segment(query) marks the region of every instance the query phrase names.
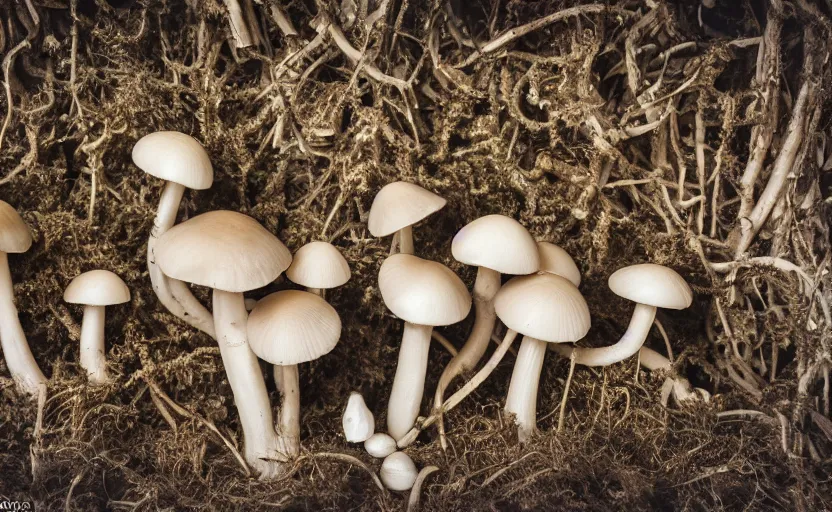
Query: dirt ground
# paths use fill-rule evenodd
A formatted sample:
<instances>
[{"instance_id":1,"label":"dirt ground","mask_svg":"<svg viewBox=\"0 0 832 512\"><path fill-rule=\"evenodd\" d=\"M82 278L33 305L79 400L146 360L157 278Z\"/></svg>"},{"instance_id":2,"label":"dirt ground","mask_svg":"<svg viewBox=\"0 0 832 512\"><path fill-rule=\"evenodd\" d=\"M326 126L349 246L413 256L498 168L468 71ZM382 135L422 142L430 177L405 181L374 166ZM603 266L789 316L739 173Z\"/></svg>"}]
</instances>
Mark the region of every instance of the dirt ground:
<instances>
[{"instance_id":1,"label":"dirt ground","mask_svg":"<svg viewBox=\"0 0 832 512\"><path fill-rule=\"evenodd\" d=\"M658 312L674 357L673 372L638 371L632 359L605 369L576 369L563 432L555 431L568 362L549 352L541 378L538 407L539 435L522 447L501 412L514 358L509 354L486 383L445 418L450 448L444 453L432 428L407 450L419 467L438 466L419 490L421 510L824 510L832 506L830 391L830 196L832 192L831 3L827 0L743 0L582 2L501 0L6 0L0 3L3 91L0 95L0 197L21 212L37 239L29 253L9 257L21 321L37 361L50 379L44 404L19 394L0 360L0 499L35 502L35 510L404 510L409 495L378 490L366 469L331 454L351 454L376 472L381 464L343 438L339 420L350 391L361 391L382 427L403 325L384 306L375 281L391 240L372 238L365 224L374 193L391 180L413 181L447 198L449 205L414 229L417 254L447 264L471 286L477 270L454 261L449 248L454 232L477 217L498 212L519 219L537 239L561 244L577 261L594 324L582 346L610 345L625 331L633 305L610 292L605 280L621 266L649 261L673 267L693 286L695 304L685 311ZM162 185L131 164L131 148L140 137L156 130L180 130L203 142L215 166L215 183L210 190L186 193L179 219L214 209L238 210L256 218L294 250L310 240L331 240L349 260L354 278L327 296L343 318L341 343L326 357L300 367L303 453L284 478L266 483L247 476L226 444L242 440L238 418L215 342L165 312L151 289L144 252ZM106 332L114 386L90 388L77 362L81 310L60 300L71 277L94 268L112 269L129 284L133 301L108 309ZM684 377L713 396L709 402L661 405L662 385L668 376ZM423 413L449 354L436 342L431 349ZM472 323L470 319L439 331L460 347ZM654 327L646 345L666 355L663 333ZM283 279L250 297L294 286ZM243 13L229 22L228 7ZM209 305L207 289L194 290Z\"/></svg>"}]
</instances>

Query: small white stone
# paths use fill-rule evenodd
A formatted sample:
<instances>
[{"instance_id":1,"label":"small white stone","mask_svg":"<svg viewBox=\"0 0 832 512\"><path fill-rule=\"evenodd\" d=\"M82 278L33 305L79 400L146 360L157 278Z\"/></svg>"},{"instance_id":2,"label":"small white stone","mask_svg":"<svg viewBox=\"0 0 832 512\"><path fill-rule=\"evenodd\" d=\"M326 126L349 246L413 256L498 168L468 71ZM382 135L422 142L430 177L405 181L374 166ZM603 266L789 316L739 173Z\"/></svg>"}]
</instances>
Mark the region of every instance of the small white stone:
<instances>
[{"instance_id":1,"label":"small white stone","mask_svg":"<svg viewBox=\"0 0 832 512\"><path fill-rule=\"evenodd\" d=\"M397 443L392 437L385 433L376 433L366 440L364 444L365 449L372 457L379 458L384 458L395 452L397 449Z\"/></svg>"},{"instance_id":2,"label":"small white stone","mask_svg":"<svg viewBox=\"0 0 832 512\"><path fill-rule=\"evenodd\" d=\"M346 440L354 443L363 442L373 435L375 428L374 416L365 403L361 394L354 392L351 394L342 419L342 424Z\"/></svg>"},{"instance_id":3,"label":"small white stone","mask_svg":"<svg viewBox=\"0 0 832 512\"><path fill-rule=\"evenodd\" d=\"M411 458L403 452L395 452L384 459L379 475L382 482L389 489L395 491L405 491L412 488L418 475L417 469Z\"/></svg>"}]
</instances>

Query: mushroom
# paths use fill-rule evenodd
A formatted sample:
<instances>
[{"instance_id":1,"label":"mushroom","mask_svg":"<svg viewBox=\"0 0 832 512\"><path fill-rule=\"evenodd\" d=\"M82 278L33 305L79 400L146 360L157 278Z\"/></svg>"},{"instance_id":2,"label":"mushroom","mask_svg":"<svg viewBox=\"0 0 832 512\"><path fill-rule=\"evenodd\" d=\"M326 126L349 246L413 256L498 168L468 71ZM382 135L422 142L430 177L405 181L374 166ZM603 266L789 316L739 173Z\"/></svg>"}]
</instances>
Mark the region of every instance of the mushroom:
<instances>
[{"instance_id":1,"label":"mushroom","mask_svg":"<svg viewBox=\"0 0 832 512\"><path fill-rule=\"evenodd\" d=\"M305 287L308 292L318 295L322 295L322 290L341 286L348 282L351 276L350 268L346 260L336 247L329 243L320 241L313 241L300 248L295 254L291 265L286 271L286 276L290 281Z\"/></svg>"},{"instance_id":2,"label":"mushroom","mask_svg":"<svg viewBox=\"0 0 832 512\"><path fill-rule=\"evenodd\" d=\"M132 158L135 165L148 174L166 181L148 242L147 263L152 286L161 303L174 315L215 339L214 324L211 314L194 296L186 284L181 281L165 276L158 266L154 252L159 238L175 224L178 210L186 187L195 190L204 190L210 188L213 182L213 168L207 153L198 141L186 134L173 131L160 131L145 136L138 141L132 150Z\"/></svg>"},{"instance_id":3,"label":"mushroom","mask_svg":"<svg viewBox=\"0 0 832 512\"><path fill-rule=\"evenodd\" d=\"M581 275L579 269L570 255L560 247L554 244L547 242L539 241L537 244L540 257L540 271L558 275L565 278L571 282L578 288L581 282Z\"/></svg>"},{"instance_id":4,"label":"mushroom","mask_svg":"<svg viewBox=\"0 0 832 512\"><path fill-rule=\"evenodd\" d=\"M627 330L616 344L599 348L575 348L572 354L575 364L587 366L607 366L624 360L637 353L646 340L654 320L657 308L684 309L692 304L692 292L689 286L679 274L667 267L655 264L639 264L620 269L611 275L608 282L609 287L615 294L637 303Z\"/></svg>"},{"instance_id":5,"label":"mushroom","mask_svg":"<svg viewBox=\"0 0 832 512\"><path fill-rule=\"evenodd\" d=\"M392 437L385 433L375 433L365 441L364 446L369 455L376 458L385 458L396 451L397 447L396 442Z\"/></svg>"},{"instance_id":6,"label":"mushroom","mask_svg":"<svg viewBox=\"0 0 832 512\"><path fill-rule=\"evenodd\" d=\"M381 189L375 197L369 213L368 226L370 233L376 237L384 237L394 233L398 233L399 252L407 254L414 254L412 226L447 205L445 199L415 184L400 181L388 184Z\"/></svg>"},{"instance_id":7,"label":"mushroom","mask_svg":"<svg viewBox=\"0 0 832 512\"><path fill-rule=\"evenodd\" d=\"M471 297L461 279L444 265L407 254L396 254L386 259L379 272L379 287L384 302L391 311L405 322L397 368L389 400L387 419L388 431L394 439L398 439L407 433L417 418L423 394L427 367L428 353L433 327L449 325L460 321L466 317L471 307Z\"/></svg>"},{"instance_id":8,"label":"mushroom","mask_svg":"<svg viewBox=\"0 0 832 512\"><path fill-rule=\"evenodd\" d=\"M128 302L130 298L130 291L121 278L112 272L105 270L93 270L79 275L72 280L64 292L64 299L67 303L84 305L84 309L80 345L80 364L87 372L90 383L94 385L104 385L110 383L106 365L106 352L104 340L105 316L105 307Z\"/></svg>"},{"instance_id":9,"label":"mushroom","mask_svg":"<svg viewBox=\"0 0 832 512\"><path fill-rule=\"evenodd\" d=\"M375 429L375 421L372 413L367 406L361 394L357 392L352 392L350 396L342 418L342 425L347 442L353 443L364 442L370 438L373 434Z\"/></svg>"},{"instance_id":10,"label":"mushroom","mask_svg":"<svg viewBox=\"0 0 832 512\"><path fill-rule=\"evenodd\" d=\"M501 274L523 275L538 272L540 262L537 245L527 230L517 220L501 215L489 215L477 219L468 224L457 233L452 242L452 254L456 260L468 265L477 266L478 270L473 290L473 298L475 310L475 322L469 337L460 351L450 361L440 377L434 396L434 408L441 408L445 391L456 376L475 367L487 349L496 321L496 314L494 310L494 298L501 286Z\"/></svg>"},{"instance_id":11,"label":"mushroom","mask_svg":"<svg viewBox=\"0 0 832 512\"><path fill-rule=\"evenodd\" d=\"M248 317L248 338L253 352L262 359L274 365L282 367L283 397L278 430L284 445L286 455L292 458L298 456L300 443L300 407L298 374L297 365L317 359L330 352L337 344L341 334L341 320L334 308L319 296L305 291L287 290L271 294L259 301Z\"/></svg>"},{"instance_id":12,"label":"mushroom","mask_svg":"<svg viewBox=\"0 0 832 512\"><path fill-rule=\"evenodd\" d=\"M524 335L513 370L504 411L515 414L520 443L524 442L536 431L536 406L538 386L547 343L574 342L584 337L589 330L591 321L589 310L584 298L572 282L560 276L544 272L536 275L513 278L500 290L495 300L495 308L500 318L507 327Z\"/></svg>"},{"instance_id":13,"label":"mushroom","mask_svg":"<svg viewBox=\"0 0 832 512\"><path fill-rule=\"evenodd\" d=\"M253 219L240 213L228 211L213 211L195 217L171 228L159 239L155 251L156 260L164 274L172 278L213 289L213 318L220 352L239 413L244 437L244 455L247 462L264 478L271 478L280 474L281 466L276 460L282 453L274 425L269 398L259 363L248 343L246 328L248 314L245 310L243 292L262 287L274 281L291 264L291 254L282 242Z\"/></svg>"},{"instance_id":14,"label":"mushroom","mask_svg":"<svg viewBox=\"0 0 832 512\"><path fill-rule=\"evenodd\" d=\"M414 463L410 457L403 452L394 452L386 457L383 462L379 473L380 479L388 489L395 491L405 491L412 488L418 475L418 471Z\"/></svg>"},{"instance_id":15,"label":"mushroom","mask_svg":"<svg viewBox=\"0 0 832 512\"><path fill-rule=\"evenodd\" d=\"M0 342L7 366L19 390L35 397L47 380L35 361L20 323L15 305L13 286L8 260L8 253L25 253L32 245L32 235L27 225L13 207L0 199Z\"/></svg>"}]
</instances>

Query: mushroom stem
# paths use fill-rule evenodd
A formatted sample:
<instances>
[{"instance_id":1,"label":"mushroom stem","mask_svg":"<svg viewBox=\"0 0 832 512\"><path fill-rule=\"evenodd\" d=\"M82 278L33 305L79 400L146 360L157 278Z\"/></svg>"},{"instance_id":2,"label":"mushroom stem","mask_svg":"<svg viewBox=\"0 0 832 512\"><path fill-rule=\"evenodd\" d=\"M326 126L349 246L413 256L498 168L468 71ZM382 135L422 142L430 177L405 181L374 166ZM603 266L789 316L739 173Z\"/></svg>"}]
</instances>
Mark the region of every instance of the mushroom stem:
<instances>
[{"instance_id":1,"label":"mushroom stem","mask_svg":"<svg viewBox=\"0 0 832 512\"><path fill-rule=\"evenodd\" d=\"M8 264L8 257L7 253L0 251L0 342L7 366L19 390L32 396L37 396L40 388L47 380L39 368L31 352L25 335L20 324L14 301L13 285Z\"/></svg>"},{"instance_id":2,"label":"mushroom stem","mask_svg":"<svg viewBox=\"0 0 832 512\"><path fill-rule=\"evenodd\" d=\"M106 366L106 357L104 336L105 320L105 306L86 305L84 309L80 342L80 365L86 370L90 383L94 385L107 385L110 381Z\"/></svg>"},{"instance_id":3,"label":"mushroom stem","mask_svg":"<svg viewBox=\"0 0 832 512\"><path fill-rule=\"evenodd\" d=\"M297 365L282 366L282 405L279 415L279 424L277 430L282 442L285 455L289 458L294 458L299 455L300 445L300 407L299 378Z\"/></svg>"},{"instance_id":4,"label":"mushroom stem","mask_svg":"<svg viewBox=\"0 0 832 512\"><path fill-rule=\"evenodd\" d=\"M246 331L248 314L245 309L243 294L223 291L214 289L213 294L214 321L220 352L237 408L243 430L244 442L244 456L248 464L261 474L262 480L278 476L281 472L281 465L274 459L283 459L279 439L275 430L271 406L258 360L249 347Z\"/></svg>"},{"instance_id":5,"label":"mushroom stem","mask_svg":"<svg viewBox=\"0 0 832 512\"><path fill-rule=\"evenodd\" d=\"M455 357L450 361L440 377L434 397L434 408L441 408L444 398L444 392L456 376L465 371L473 370L487 349L496 321L496 315L494 305L494 297L501 287L500 273L484 267L479 267L473 291L473 297L475 309L475 322L471 332L465 344Z\"/></svg>"},{"instance_id":6,"label":"mushroom stem","mask_svg":"<svg viewBox=\"0 0 832 512\"><path fill-rule=\"evenodd\" d=\"M423 395L432 327L405 322L397 366L388 406L387 425L389 434L397 440L404 436L413 426L418 415Z\"/></svg>"},{"instance_id":7,"label":"mushroom stem","mask_svg":"<svg viewBox=\"0 0 832 512\"><path fill-rule=\"evenodd\" d=\"M517 332L510 329L508 329L501 343L491 356L487 363L464 385L452 395L448 399L443 405L441 409L436 410L417 427L412 428L407 434L397 442L397 446L402 449L410 445L416 438L420 431L435 423L441 415L451 410L479 386L493 371L500 362L517 336Z\"/></svg>"},{"instance_id":8,"label":"mushroom stem","mask_svg":"<svg viewBox=\"0 0 832 512\"><path fill-rule=\"evenodd\" d=\"M406 226L399 231L399 253L408 254L414 254L414 246L412 230L412 226Z\"/></svg>"},{"instance_id":9,"label":"mushroom stem","mask_svg":"<svg viewBox=\"0 0 832 512\"><path fill-rule=\"evenodd\" d=\"M185 189L183 185L168 181L163 190L148 243L147 256L148 268L152 285L155 292L160 301L171 313L190 325L204 332L213 338L216 338L213 319L211 314L193 295L186 283L169 277L164 274L155 262L154 249L159 238L174 225L181 200Z\"/></svg>"},{"instance_id":10,"label":"mushroom stem","mask_svg":"<svg viewBox=\"0 0 832 512\"><path fill-rule=\"evenodd\" d=\"M323 295L323 290L320 288L312 288L308 287L307 286L306 291L322 297Z\"/></svg>"},{"instance_id":11,"label":"mushroom stem","mask_svg":"<svg viewBox=\"0 0 832 512\"><path fill-rule=\"evenodd\" d=\"M656 312L656 307L643 304L637 304L632 316L627 330L617 343L610 346L598 348L575 348L575 364L586 366L607 366L624 360L636 354L644 343L648 335L654 320Z\"/></svg>"},{"instance_id":12,"label":"mushroom stem","mask_svg":"<svg viewBox=\"0 0 832 512\"><path fill-rule=\"evenodd\" d=\"M283 372L283 367L279 365L273 365L273 377L275 382L276 388L280 395L282 396L284 391Z\"/></svg>"},{"instance_id":13,"label":"mushroom stem","mask_svg":"<svg viewBox=\"0 0 832 512\"><path fill-rule=\"evenodd\" d=\"M546 350L546 342L524 335L515 363L506 399L505 412L514 414L518 429L519 442L525 443L536 430L536 407L539 381Z\"/></svg>"}]
</instances>

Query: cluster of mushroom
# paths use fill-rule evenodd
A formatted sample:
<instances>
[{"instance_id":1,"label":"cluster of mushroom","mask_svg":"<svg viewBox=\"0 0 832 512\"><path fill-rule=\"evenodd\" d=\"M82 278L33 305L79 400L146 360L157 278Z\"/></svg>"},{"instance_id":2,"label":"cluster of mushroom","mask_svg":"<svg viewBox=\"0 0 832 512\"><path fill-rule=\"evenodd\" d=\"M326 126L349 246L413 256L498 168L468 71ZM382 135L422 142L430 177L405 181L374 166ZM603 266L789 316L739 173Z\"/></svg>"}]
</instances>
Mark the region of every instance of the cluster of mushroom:
<instances>
[{"instance_id":1,"label":"cluster of mushroom","mask_svg":"<svg viewBox=\"0 0 832 512\"><path fill-rule=\"evenodd\" d=\"M473 299L461 279L444 265L414 256L412 226L445 206L445 199L414 184L398 182L385 186L376 196L368 218L369 231L377 237L395 234L391 253L398 239L399 253L386 258L379 271L379 287L383 300L393 314L405 321L397 368L388 404L386 427L400 449L413 442L419 430L435 422L490 375L519 333L523 337L506 398L505 411L515 417L521 443L535 432L537 389L547 345L580 341L588 332L591 321L589 309L578 288L581 277L575 262L562 248L546 242L537 242L518 221L502 215L487 215L464 226L452 240L452 256L459 262L479 268L473 288L475 321L467 341L442 372L434 397L433 414L416 425L424 390L428 351L433 327L453 324L467 318ZM657 307L680 309L690 306L693 294L683 278L669 268L651 263L622 268L609 278L611 291L637 303L628 331L616 344L601 348L558 349L576 365L603 366L620 362L639 352L651 328ZM446 402L444 393L457 376L475 369L492 339L498 318L508 330L489 362ZM678 380L679 396L690 397L693 393L684 394L685 382ZM502 274L515 276L502 285Z\"/></svg>"}]
</instances>

